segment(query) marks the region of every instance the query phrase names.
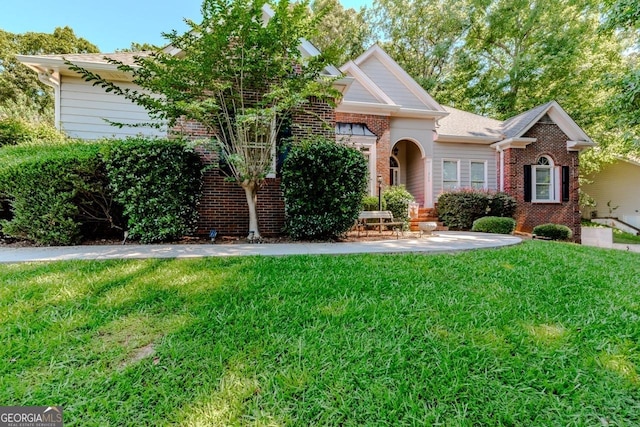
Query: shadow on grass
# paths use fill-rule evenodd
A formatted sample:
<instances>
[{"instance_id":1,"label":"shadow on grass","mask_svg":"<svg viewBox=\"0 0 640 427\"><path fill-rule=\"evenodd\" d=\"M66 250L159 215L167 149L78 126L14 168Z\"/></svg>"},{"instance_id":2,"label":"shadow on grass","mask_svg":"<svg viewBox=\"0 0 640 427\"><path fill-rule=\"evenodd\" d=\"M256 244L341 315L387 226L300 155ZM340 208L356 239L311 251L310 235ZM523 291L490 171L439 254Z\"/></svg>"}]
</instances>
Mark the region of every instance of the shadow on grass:
<instances>
[{"instance_id":1,"label":"shadow on grass","mask_svg":"<svg viewBox=\"0 0 640 427\"><path fill-rule=\"evenodd\" d=\"M357 425L377 422L398 425L432 424L446 421L455 424L597 424L602 422L635 423L640 396L637 384L640 292L638 257L546 242L531 242L517 247L487 252L431 256L424 255L255 258L69 263L25 266L11 286L17 305L1 327L10 345L0 351L0 400L15 404L63 404L70 425L244 425ZM153 347L147 357L136 358L139 348ZM29 288L53 286L54 292ZM39 308L29 311L28 302Z\"/></svg>"}]
</instances>

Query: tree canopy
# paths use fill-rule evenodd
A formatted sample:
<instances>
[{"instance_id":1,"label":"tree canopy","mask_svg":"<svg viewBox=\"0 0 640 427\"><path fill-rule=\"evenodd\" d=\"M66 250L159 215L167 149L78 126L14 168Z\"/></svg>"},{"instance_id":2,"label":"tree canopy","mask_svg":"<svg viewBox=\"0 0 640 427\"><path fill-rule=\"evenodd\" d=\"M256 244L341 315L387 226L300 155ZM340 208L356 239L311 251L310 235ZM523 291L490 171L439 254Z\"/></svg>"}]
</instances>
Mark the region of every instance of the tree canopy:
<instances>
[{"instance_id":1,"label":"tree canopy","mask_svg":"<svg viewBox=\"0 0 640 427\"><path fill-rule=\"evenodd\" d=\"M0 29L0 114L8 115L17 114L32 120L41 120L53 122L53 90L39 81L37 76L25 66L19 63L15 58L16 54L33 55L75 53L98 53L98 48L87 40L77 37L72 29L68 27L58 27L52 34L32 32L21 34L14 34Z\"/></svg>"}]
</instances>

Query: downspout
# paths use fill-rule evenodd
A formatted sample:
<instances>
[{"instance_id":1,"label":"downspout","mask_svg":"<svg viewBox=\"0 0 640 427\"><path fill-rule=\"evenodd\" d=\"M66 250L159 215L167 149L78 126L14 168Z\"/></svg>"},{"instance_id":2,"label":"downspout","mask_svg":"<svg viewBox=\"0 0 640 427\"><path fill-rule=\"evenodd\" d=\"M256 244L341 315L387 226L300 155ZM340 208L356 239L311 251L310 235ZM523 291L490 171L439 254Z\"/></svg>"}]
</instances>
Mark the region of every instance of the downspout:
<instances>
[{"instance_id":1,"label":"downspout","mask_svg":"<svg viewBox=\"0 0 640 427\"><path fill-rule=\"evenodd\" d=\"M61 130L60 121L61 121L60 108L61 103L60 100L60 75L58 71L51 69L42 69L38 68L38 77L40 81L44 84L53 88L54 90L54 124L57 130Z\"/></svg>"},{"instance_id":2,"label":"downspout","mask_svg":"<svg viewBox=\"0 0 640 427\"><path fill-rule=\"evenodd\" d=\"M504 192L504 163L504 151L501 147L497 150L499 150L500 166L500 173L499 177L500 181L500 192Z\"/></svg>"}]
</instances>

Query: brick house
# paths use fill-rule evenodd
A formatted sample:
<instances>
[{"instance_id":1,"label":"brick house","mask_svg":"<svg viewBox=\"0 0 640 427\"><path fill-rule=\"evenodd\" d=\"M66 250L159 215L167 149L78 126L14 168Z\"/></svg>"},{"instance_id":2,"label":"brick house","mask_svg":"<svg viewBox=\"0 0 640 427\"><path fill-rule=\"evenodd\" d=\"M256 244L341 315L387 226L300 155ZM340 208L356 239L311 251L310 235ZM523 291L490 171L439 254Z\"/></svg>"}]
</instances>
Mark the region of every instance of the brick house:
<instances>
[{"instance_id":1,"label":"brick house","mask_svg":"<svg viewBox=\"0 0 640 427\"><path fill-rule=\"evenodd\" d=\"M580 242L580 215L578 203L578 152L593 146L593 142L554 100L505 121L500 121L441 105L425 91L379 46L375 45L359 57L338 69L327 66L326 75L340 76L335 85L344 94L336 109L314 101L304 111L293 116L293 134L298 137L308 133L323 133L360 148L368 159L370 175L369 192L375 196L380 177L383 186L404 185L424 211L432 210L443 191L467 188L506 192L518 199L517 229L528 233L536 225L548 222L565 224L573 230L576 241ZM138 135L167 136L171 130L151 128L113 128L104 119L134 124L149 122L149 117L141 107L83 81L65 65L65 59L115 81L123 87L134 87L130 77L105 60L103 54L19 56L19 60L38 73L41 80L55 89L55 124L72 137L92 139ZM248 212L243 190L235 184L226 182L219 170L211 170L206 175L200 213L199 231L204 234L213 228L226 235L244 235L248 228ZM262 233L266 236L280 234L284 224L284 206L278 174L273 174L259 194L258 207ZM193 136L207 136L203 126L185 124L182 130ZM303 41L300 48L304 55L315 56L318 52L308 41ZM133 58L133 53L118 53L106 55L129 64ZM201 152L204 161L212 161L212 153Z\"/></svg>"}]
</instances>

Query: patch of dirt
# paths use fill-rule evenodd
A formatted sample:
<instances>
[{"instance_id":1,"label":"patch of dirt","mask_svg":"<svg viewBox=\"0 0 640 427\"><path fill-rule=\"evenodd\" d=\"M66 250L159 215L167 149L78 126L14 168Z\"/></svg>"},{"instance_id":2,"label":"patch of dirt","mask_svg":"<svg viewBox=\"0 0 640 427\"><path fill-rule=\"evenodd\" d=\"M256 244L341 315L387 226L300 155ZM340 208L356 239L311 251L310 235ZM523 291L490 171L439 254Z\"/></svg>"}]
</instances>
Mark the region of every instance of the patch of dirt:
<instances>
[{"instance_id":1,"label":"patch of dirt","mask_svg":"<svg viewBox=\"0 0 640 427\"><path fill-rule=\"evenodd\" d=\"M145 358L149 357L155 354L155 349L153 343L147 345L137 349L132 355L132 356L127 359L120 364L120 368L124 368L127 366L138 362ZM156 359L158 358L154 358L154 364L157 364Z\"/></svg>"}]
</instances>

